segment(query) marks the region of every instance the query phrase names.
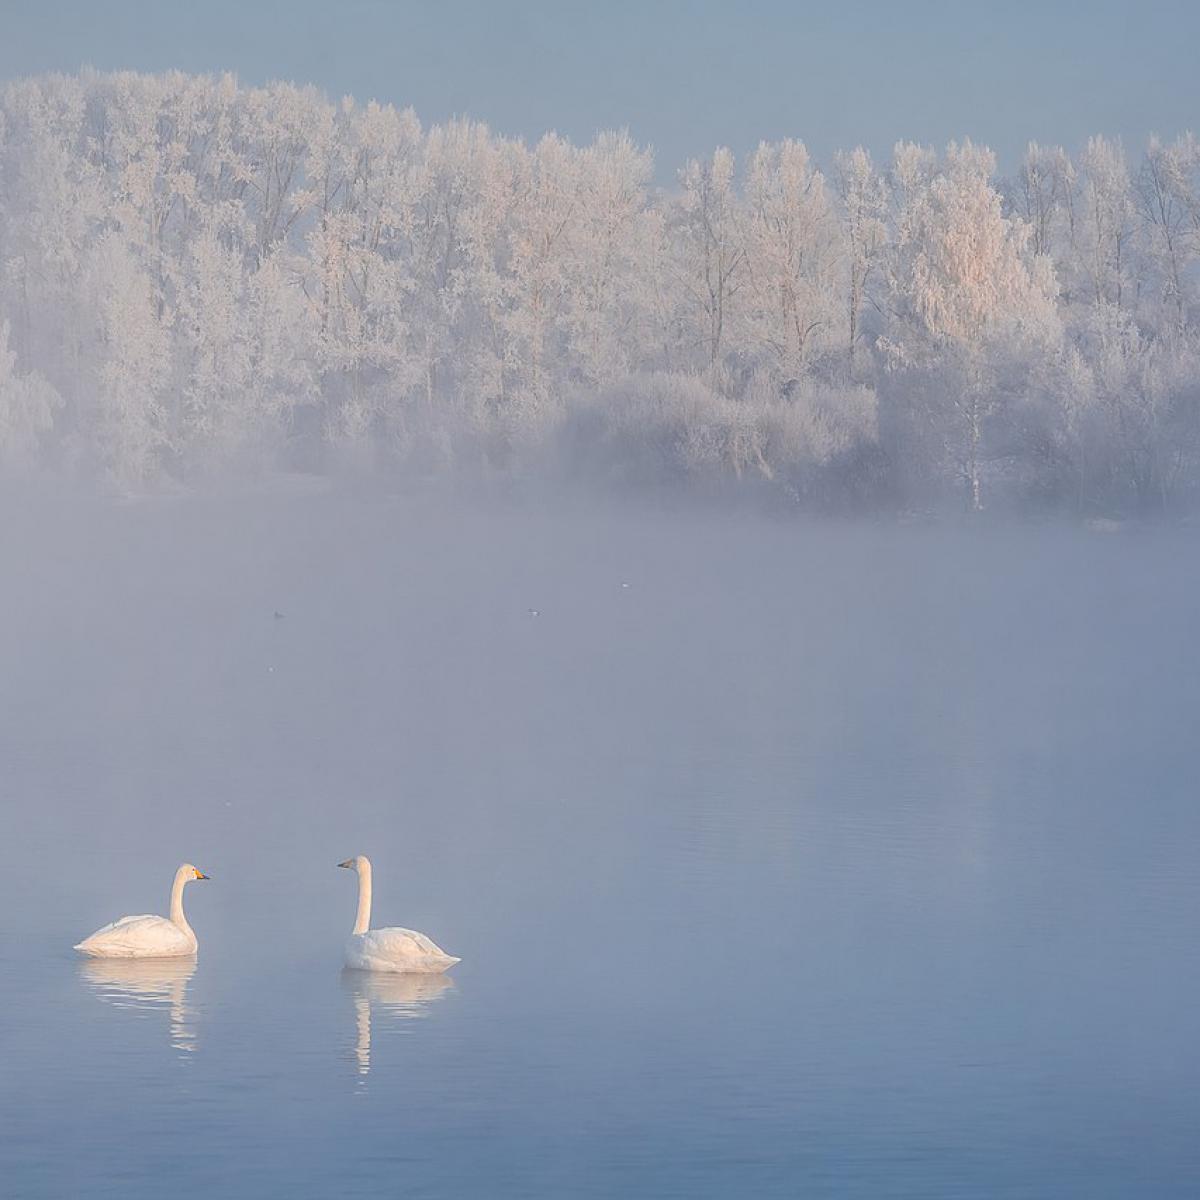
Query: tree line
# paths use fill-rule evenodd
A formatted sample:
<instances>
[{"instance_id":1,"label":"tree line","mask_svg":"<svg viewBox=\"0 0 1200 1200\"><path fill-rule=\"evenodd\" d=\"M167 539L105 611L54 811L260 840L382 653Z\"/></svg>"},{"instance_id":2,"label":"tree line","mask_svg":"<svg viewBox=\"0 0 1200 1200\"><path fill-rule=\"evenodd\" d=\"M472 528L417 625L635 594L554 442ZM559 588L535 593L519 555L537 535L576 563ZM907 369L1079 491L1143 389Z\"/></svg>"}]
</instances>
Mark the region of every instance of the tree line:
<instances>
[{"instance_id":1,"label":"tree line","mask_svg":"<svg viewBox=\"0 0 1200 1200\"><path fill-rule=\"evenodd\" d=\"M727 148L683 165L673 186L655 187L652 155L623 132L602 133L584 147L550 133L532 146L465 119L424 128L411 110L340 100L288 83L242 88L233 77L86 72L13 81L0 95L0 470L7 474L62 471L102 476L128 488L236 469L364 470L397 473L581 471L627 483L754 484L816 508L1010 504L1098 511L1185 506L1200 488L1200 142L1149 140L1137 158L1099 135L1076 152L1031 144L1013 178L998 178L994 154L968 141L936 150L901 142L885 164L858 147L819 167L799 140L764 143L740 164Z\"/></svg>"}]
</instances>

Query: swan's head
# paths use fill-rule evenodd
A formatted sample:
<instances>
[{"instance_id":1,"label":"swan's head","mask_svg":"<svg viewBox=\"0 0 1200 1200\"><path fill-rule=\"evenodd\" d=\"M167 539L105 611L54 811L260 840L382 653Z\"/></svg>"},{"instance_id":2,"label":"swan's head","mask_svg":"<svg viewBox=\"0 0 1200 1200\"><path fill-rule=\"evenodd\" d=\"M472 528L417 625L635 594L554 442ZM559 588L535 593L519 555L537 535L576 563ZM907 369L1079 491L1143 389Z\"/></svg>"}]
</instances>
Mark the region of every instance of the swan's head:
<instances>
[{"instance_id":1,"label":"swan's head","mask_svg":"<svg viewBox=\"0 0 1200 1200\"><path fill-rule=\"evenodd\" d=\"M360 871L365 867L369 869L370 865L369 860L364 855L359 855L336 864L338 867L352 869L356 871Z\"/></svg>"},{"instance_id":2,"label":"swan's head","mask_svg":"<svg viewBox=\"0 0 1200 1200\"><path fill-rule=\"evenodd\" d=\"M189 863L184 863L179 870L179 874L183 877L185 881L200 880L208 880L211 878Z\"/></svg>"}]
</instances>

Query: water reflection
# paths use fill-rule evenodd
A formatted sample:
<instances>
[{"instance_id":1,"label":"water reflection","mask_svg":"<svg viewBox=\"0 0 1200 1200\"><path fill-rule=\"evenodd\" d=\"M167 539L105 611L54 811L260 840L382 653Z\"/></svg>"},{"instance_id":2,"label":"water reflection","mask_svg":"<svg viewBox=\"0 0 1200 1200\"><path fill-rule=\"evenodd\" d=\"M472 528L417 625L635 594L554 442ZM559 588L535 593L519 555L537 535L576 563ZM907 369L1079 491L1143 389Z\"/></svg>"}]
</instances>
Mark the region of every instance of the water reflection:
<instances>
[{"instance_id":1,"label":"water reflection","mask_svg":"<svg viewBox=\"0 0 1200 1200\"><path fill-rule=\"evenodd\" d=\"M359 1076L367 1076L371 1066L372 1006L376 1006L391 1021L405 1021L425 1017L431 1003L455 985L447 975L394 974L343 969L342 983L352 995L356 1016L356 1035L355 1054Z\"/></svg>"},{"instance_id":2,"label":"water reflection","mask_svg":"<svg viewBox=\"0 0 1200 1200\"><path fill-rule=\"evenodd\" d=\"M196 958L169 958L136 960L92 959L80 965L80 975L87 987L103 1001L116 1007L148 1011L167 1011L171 1044L176 1051L191 1052L197 1047L193 1025L194 1013L186 1004L188 983L196 969Z\"/></svg>"}]
</instances>

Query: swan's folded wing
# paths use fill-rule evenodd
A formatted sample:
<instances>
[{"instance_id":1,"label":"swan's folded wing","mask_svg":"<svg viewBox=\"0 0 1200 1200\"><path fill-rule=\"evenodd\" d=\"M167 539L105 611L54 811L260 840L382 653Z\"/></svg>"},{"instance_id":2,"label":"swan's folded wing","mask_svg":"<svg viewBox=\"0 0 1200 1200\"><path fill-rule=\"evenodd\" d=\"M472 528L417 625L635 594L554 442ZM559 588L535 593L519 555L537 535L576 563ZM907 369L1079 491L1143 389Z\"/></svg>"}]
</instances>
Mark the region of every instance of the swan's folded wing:
<instances>
[{"instance_id":1,"label":"swan's folded wing","mask_svg":"<svg viewBox=\"0 0 1200 1200\"><path fill-rule=\"evenodd\" d=\"M405 933L410 937L423 952L434 954L444 954L445 952L427 936L417 931L409 930L400 930L400 932Z\"/></svg>"},{"instance_id":2,"label":"swan's folded wing","mask_svg":"<svg viewBox=\"0 0 1200 1200\"><path fill-rule=\"evenodd\" d=\"M347 965L377 970L409 970L421 972L437 972L448 968L461 960L446 953L426 936L415 931L397 927L390 927L369 931L352 939L347 949Z\"/></svg>"},{"instance_id":3,"label":"swan's folded wing","mask_svg":"<svg viewBox=\"0 0 1200 1200\"><path fill-rule=\"evenodd\" d=\"M388 927L370 931L366 936L374 940L374 944L385 953L393 955L409 955L443 957L449 957L432 939L419 932L399 927Z\"/></svg>"},{"instance_id":4,"label":"swan's folded wing","mask_svg":"<svg viewBox=\"0 0 1200 1200\"><path fill-rule=\"evenodd\" d=\"M157 915L142 914L123 917L103 927L74 947L82 953L109 957L158 956L167 957L192 953L196 948L184 932L171 922Z\"/></svg>"}]
</instances>

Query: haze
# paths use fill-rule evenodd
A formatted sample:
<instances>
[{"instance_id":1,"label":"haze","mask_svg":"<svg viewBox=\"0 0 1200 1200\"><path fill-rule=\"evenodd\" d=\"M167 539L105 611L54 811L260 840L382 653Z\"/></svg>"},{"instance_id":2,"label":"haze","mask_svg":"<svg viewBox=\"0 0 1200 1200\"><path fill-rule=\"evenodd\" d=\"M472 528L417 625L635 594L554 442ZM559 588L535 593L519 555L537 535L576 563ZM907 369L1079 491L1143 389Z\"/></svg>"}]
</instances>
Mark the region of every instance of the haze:
<instances>
[{"instance_id":1,"label":"haze","mask_svg":"<svg viewBox=\"0 0 1200 1200\"><path fill-rule=\"evenodd\" d=\"M550 1197L1191 1200L1200 1171L1197 738L1200 457L1200 143L1194 134L1193 6L726 6L254 5L121 3L23 5L0 21L0 1091L0 1192L21 1197L357 1196L539 1200ZM343 969L356 887L338 863L363 853L374 861L373 925L417 928L462 961L436 978ZM80 960L71 947L122 913L162 913L181 861L206 872L185 893L199 957Z\"/></svg>"}]
</instances>

